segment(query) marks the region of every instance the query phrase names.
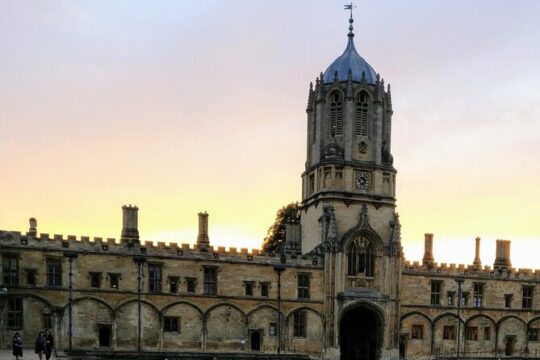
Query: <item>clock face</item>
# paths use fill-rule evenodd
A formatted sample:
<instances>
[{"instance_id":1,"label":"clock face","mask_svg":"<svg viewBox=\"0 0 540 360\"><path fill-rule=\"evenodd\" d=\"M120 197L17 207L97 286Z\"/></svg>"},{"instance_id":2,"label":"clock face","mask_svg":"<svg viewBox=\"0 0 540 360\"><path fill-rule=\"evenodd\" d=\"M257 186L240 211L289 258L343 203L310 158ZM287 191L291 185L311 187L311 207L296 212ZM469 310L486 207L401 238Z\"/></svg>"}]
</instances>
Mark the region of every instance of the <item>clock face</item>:
<instances>
[{"instance_id":1,"label":"clock face","mask_svg":"<svg viewBox=\"0 0 540 360\"><path fill-rule=\"evenodd\" d=\"M369 190L370 184L370 174L365 172L358 172L356 178L356 188L360 190L365 191Z\"/></svg>"}]
</instances>

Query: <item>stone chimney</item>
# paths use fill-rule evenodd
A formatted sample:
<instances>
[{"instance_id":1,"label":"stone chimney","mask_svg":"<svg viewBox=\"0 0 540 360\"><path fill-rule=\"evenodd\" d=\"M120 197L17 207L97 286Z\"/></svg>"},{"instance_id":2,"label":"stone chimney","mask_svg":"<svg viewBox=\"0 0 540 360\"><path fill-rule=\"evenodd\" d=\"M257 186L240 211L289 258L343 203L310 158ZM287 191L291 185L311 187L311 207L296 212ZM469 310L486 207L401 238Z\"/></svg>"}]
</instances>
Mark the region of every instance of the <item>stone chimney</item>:
<instances>
[{"instance_id":1,"label":"stone chimney","mask_svg":"<svg viewBox=\"0 0 540 360\"><path fill-rule=\"evenodd\" d=\"M37 233L37 220L33 217L32 216L29 220L29 228L28 235L31 235L35 237Z\"/></svg>"},{"instance_id":2,"label":"stone chimney","mask_svg":"<svg viewBox=\"0 0 540 360\"><path fill-rule=\"evenodd\" d=\"M476 269L481 269L482 265L480 257L480 241L481 241L480 237L476 237L475 241L475 257L473 263L473 267Z\"/></svg>"},{"instance_id":3,"label":"stone chimney","mask_svg":"<svg viewBox=\"0 0 540 360\"><path fill-rule=\"evenodd\" d=\"M427 233L425 235L425 246L424 255L422 261L423 266L432 266L434 262L433 251L433 234Z\"/></svg>"},{"instance_id":4,"label":"stone chimney","mask_svg":"<svg viewBox=\"0 0 540 360\"><path fill-rule=\"evenodd\" d=\"M138 207L130 205L122 207L123 213L123 224L122 228L121 237L122 243L132 246L140 242L139 236L138 225Z\"/></svg>"},{"instance_id":5,"label":"stone chimney","mask_svg":"<svg viewBox=\"0 0 540 360\"><path fill-rule=\"evenodd\" d=\"M500 270L508 269L511 267L510 252L510 247L511 241L507 240L496 240L496 257L494 263L494 268Z\"/></svg>"},{"instance_id":6,"label":"stone chimney","mask_svg":"<svg viewBox=\"0 0 540 360\"><path fill-rule=\"evenodd\" d=\"M210 244L209 240L208 231L208 214L205 210L205 212L202 212L198 213L198 217L199 221L198 226L197 247L201 250L206 250Z\"/></svg>"}]
</instances>

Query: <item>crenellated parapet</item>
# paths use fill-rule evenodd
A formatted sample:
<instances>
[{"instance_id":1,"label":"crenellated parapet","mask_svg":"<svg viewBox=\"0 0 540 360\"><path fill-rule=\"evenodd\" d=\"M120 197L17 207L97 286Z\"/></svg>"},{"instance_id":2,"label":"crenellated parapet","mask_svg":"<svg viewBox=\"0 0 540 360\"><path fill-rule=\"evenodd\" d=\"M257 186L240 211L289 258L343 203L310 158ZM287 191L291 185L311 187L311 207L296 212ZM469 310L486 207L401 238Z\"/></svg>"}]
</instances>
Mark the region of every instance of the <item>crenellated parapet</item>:
<instances>
[{"instance_id":1,"label":"crenellated parapet","mask_svg":"<svg viewBox=\"0 0 540 360\"><path fill-rule=\"evenodd\" d=\"M301 266L318 267L322 266L322 260L316 256L306 255L285 254L280 256L255 249L217 246L212 246L202 249L197 244L145 241L137 248L129 248L123 243L114 238L110 238L68 235L66 236L58 234L51 235L46 233L33 234L29 232L25 234L15 231L6 231L0 230L0 244L3 249L48 251L56 251L60 252L68 250L85 254L107 254L121 256L129 256L137 254L143 254L149 257L155 257L167 259L194 259L243 263L276 264L285 263L292 266Z\"/></svg>"},{"instance_id":2,"label":"crenellated parapet","mask_svg":"<svg viewBox=\"0 0 540 360\"><path fill-rule=\"evenodd\" d=\"M517 269L511 267L510 252L511 241L507 240L496 240L496 257L493 267L486 265L482 267L482 263L480 257L480 244L481 238L475 237L475 256L472 264L457 264L437 263L434 261L433 248L433 234L426 233L425 238L424 253L422 262L404 260L403 267L404 274L437 275L460 276L468 276L489 279L491 278L498 279L540 280L540 269L535 270L529 269Z\"/></svg>"},{"instance_id":3,"label":"crenellated parapet","mask_svg":"<svg viewBox=\"0 0 540 360\"><path fill-rule=\"evenodd\" d=\"M448 276L453 277L462 276L483 279L506 279L527 280L540 281L540 269L518 268L511 268L503 270L496 269L487 265L480 269L473 264L434 263L430 266L424 266L421 262L405 260L403 264L403 274L430 276Z\"/></svg>"}]
</instances>

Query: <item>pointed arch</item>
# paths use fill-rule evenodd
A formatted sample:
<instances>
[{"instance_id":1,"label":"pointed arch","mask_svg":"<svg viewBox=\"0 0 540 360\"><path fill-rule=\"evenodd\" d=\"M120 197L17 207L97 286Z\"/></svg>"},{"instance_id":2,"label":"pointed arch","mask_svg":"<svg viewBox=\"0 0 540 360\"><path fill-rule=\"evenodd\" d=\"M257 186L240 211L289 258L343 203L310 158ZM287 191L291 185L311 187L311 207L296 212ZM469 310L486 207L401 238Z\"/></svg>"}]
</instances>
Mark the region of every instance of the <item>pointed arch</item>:
<instances>
[{"instance_id":1,"label":"pointed arch","mask_svg":"<svg viewBox=\"0 0 540 360\"><path fill-rule=\"evenodd\" d=\"M402 322L409 317L417 315L421 317L426 319L430 325L431 327L432 325L432 320L425 314L421 312L417 311L411 311L413 312L409 312L401 316L400 322Z\"/></svg>"},{"instance_id":2,"label":"pointed arch","mask_svg":"<svg viewBox=\"0 0 540 360\"><path fill-rule=\"evenodd\" d=\"M196 310L202 318L204 315L204 313L199 307L192 303L187 301L181 300L177 301L175 301L168 304L163 307L162 312L164 315L166 311L174 306L179 305L186 305Z\"/></svg>"},{"instance_id":3,"label":"pointed arch","mask_svg":"<svg viewBox=\"0 0 540 360\"><path fill-rule=\"evenodd\" d=\"M232 303L228 302L222 302L224 303L219 303L211 306L206 310L204 314L204 318L207 319L212 311L220 307L229 307L233 308L239 312L244 320L245 322L246 316L246 315L242 309L238 306Z\"/></svg>"},{"instance_id":4,"label":"pointed arch","mask_svg":"<svg viewBox=\"0 0 540 360\"><path fill-rule=\"evenodd\" d=\"M263 303L250 310L246 315L247 319L248 318L258 311L259 311L266 308L271 310L275 312L276 313L278 313L278 308L273 305L265 303ZM283 319L284 315L284 314L281 310L281 315Z\"/></svg>"},{"instance_id":5,"label":"pointed arch","mask_svg":"<svg viewBox=\"0 0 540 360\"><path fill-rule=\"evenodd\" d=\"M301 311L308 311L313 313L316 314L321 321L322 322L323 321L323 317L320 312L310 307L306 306L302 306L298 308L296 308L294 309L289 312L286 317L286 321L288 322L293 315Z\"/></svg>"},{"instance_id":6,"label":"pointed arch","mask_svg":"<svg viewBox=\"0 0 540 360\"><path fill-rule=\"evenodd\" d=\"M463 324L465 324L465 322L462 318L457 316L455 313L449 312L445 312L435 317L432 322L433 322L434 325L440 320L443 318L448 317L452 317L457 319Z\"/></svg>"},{"instance_id":7,"label":"pointed arch","mask_svg":"<svg viewBox=\"0 0 540 360\"><path fill-rule=\"evenodd\" d=\"M496 324L497 328L500 328L501 324L506 321L512 318L515 319L520 322L526 327L527 326L527 322L523 319L515 315L506 315L499 319Z\"/></svg>"},{"instance_id":8,"label":"pointed arch","mask_svg":"<svg viewBox=\"0 0 540 360\"><path fill-rule=\"evenodd\" d=\"M153 303L147 300L143 299L132 298L119 302L114 309L114 311L115 317L119 310L120 310L125 306L131 303L136 303L140 301L142 305L143 304L146 304L158 314L161 314L161 312L157 306Z\"/></svg>"},{"instance_id":9,"label":"pointed arch","mask_svg":"<svg viewBox=\"0 0 540 360\"><path fill-rule=\"evenodd\" d=\"M478 318L486 318L493 323L494 326L498 325L497 324L495 320L491 317L485 314L476 314L470 317L465 321L465 325L469 325L472 321Z\"/></svg>"},{"instance_id":10,"label":"pointed arch","mask_svg":"<svg viewBox=\"0 0 540 360\"><path fill-rule=\"evenodd\" d=\"M382 240L376 231L374 231L370 226L366 227L361 225L357 225L345 233L340 239L341 251L346 252L351 243L358 238L363 237L369 240L372 246L375 253L377 253L383 250L383 244Z\"/></svg>"},{"instance_id":11,"label":"pointed arch","mask_svg":"<svg viewBox=\"0 0 540 360\"><path fill-rule=\"evenodd\" d=\"M73 299L72 301L72 305L74 305L81 301L88 300L94 301L103 305L109 310L112 315L114 312L113 306L111 305L103 299L98 297L89 295L84 295L86 296L81 296ZM69 306L69 301L67 304L62 307L62 310L65 311Z\"/></svg>"},{"instance_id":12,"label":"pointed arch","mask_svg":"<svg viewBox=\"0 0 540 360\"><path fill-rule=\"evenodd\" d=\"M329 131L331 137L334 137L343 135L343 129L344 99L343 95L339 90L335 90L330 93L328 98L329 106L329 124L330 128Z\"/></svg>"}]
</instances>

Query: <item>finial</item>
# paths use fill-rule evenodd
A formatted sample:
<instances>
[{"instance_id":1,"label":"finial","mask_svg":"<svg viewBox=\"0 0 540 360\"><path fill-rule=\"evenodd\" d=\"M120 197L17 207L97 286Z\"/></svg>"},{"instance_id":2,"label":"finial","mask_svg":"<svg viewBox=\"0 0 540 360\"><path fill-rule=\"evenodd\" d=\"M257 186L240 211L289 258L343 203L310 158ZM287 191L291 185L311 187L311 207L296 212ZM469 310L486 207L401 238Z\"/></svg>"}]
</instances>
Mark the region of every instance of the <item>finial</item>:
<instances>
[{"instance_id":1,"label":"finial","mask_svg":"<svg viewBox=\"0 0 540 360\"><path fill-rule=\"evenodd\" d=\"M310 82L310 91L313 91L313 82Z\"/></svg>"},{"instance_id":2,"label":"finial","mask_svg":"<svg viewBox=\"0 0 540 360\"><path fill-rule=\"evenodd\" d=\"M346 10L350 10L349 27L349 31L348 35L349 37L353 37L354 36L353 29L353 21L354 23L353 14L353 8L357 7L355 6L354 6L352 2L349 4L344 5L344 9Z\"/></svg>"}]
</instances>

